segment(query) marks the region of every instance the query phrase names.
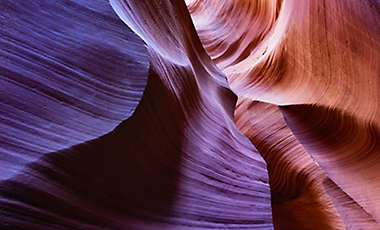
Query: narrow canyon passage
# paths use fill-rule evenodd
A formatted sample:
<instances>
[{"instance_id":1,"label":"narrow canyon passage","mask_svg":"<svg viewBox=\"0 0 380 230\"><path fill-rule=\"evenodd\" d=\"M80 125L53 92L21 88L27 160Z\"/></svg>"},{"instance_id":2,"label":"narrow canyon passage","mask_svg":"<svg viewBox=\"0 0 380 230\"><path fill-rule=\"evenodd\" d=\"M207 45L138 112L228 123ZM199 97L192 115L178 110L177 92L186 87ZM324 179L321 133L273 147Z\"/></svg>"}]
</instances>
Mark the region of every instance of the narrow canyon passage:
<instances>
[{"instance_id":1,"label":"narrow canyon passage","mask_svg":"<svg viewBox=\"0 0 380 230\"><path fill-rule=\"evenodd\" d=\"M380 2L375 0L304 0L109 0L82 1L76 0L19 2L4 0L0 7L0 94L0 229L68 229L119 230L200 229L252 229L301 230L324 229L371 230L380 229L380 112Z\"/></svg>"}]
</instances>

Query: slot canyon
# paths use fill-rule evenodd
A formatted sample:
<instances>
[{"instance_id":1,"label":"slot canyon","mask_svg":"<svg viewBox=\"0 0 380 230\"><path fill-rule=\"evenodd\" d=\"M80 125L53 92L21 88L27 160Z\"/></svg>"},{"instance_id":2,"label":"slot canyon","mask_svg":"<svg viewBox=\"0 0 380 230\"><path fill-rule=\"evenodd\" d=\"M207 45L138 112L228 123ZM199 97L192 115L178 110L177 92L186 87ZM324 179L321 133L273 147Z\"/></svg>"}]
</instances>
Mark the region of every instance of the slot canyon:
<instances>
[{"instance_id":1,"label":"slot canyon","mask_svg":"<svg viewBox=\"0 0 380 230\"><path fill-rule=\"evenodd\" d=\"M0 230L204 230L208 229L323 230L380 230L380 0L86 0L30 0L0 0Z\"/></svg>"}]
</instances>

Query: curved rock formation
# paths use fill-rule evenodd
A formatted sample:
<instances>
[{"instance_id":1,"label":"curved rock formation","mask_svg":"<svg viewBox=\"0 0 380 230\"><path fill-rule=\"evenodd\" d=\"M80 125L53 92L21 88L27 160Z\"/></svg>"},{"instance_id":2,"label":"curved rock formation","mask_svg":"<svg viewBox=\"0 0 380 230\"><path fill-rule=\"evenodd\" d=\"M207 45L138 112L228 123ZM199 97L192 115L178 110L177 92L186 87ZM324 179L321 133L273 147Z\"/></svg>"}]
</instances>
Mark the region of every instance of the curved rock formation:
<instances>
[{"instance_id":1,"label":"curved rock formation","mask_svg":"<svg viewBox=\"0 0 380 230\"><path fill-rule=\"evenodd\" d=\"M347 229L373 229L375 230L380 229L380 225L375 221L371 215L370 215L359 205L349 196L338 187L333 181L327 179L323 182L323 186L327 189L326 190L334 204L344 222Z\"/></svg>"},{"instance_id":2,"label":"curved rock formation","mask_svg":"<svg viewBox=\"0 0 380 230\"><path fill-rule=\"evenodd\" d=\"M325 193L327 192L342 217L347 229L375 229L374 225L361 225L378 219L379 198L378 173L379 125L379 73L380 55L378 51L380 42L380 3L375 1L288 1L224 1L219 5L214 1L194 1L188 5L205 48L213 59L227 76L233 90L243 103L237 109L237 124L240 130L251 139L267 162L271 181L274 220L284 218L277 227L281 229L307 228L312 229L329 229L333 227L323 226L323 217L318 217L319 227L307 225L308 215L316 216L318 207L327 215L326 208L332 205ZM317 181L318 186L310 188L310 192L323 191L325 199L315 207L312 213L301 211L299 215L289 211L303 205L302 210L307 210L306 205L296 201L298 197L306 196L304 188L310 186L311 181ZM343 194L354 202L353 206L363 208L361 218L347 219L341 208L345 201L339 193ZM260 101L278 105L290 105L281 108L291 129L285 132L286 125L274 107L270 109L253 101ZM318 174L322 173L318 166L339 186L340 192L328 192L323 185L327 179ZM276 207L283 208L288 198L294 202L286 212L276 213ZM339 222L330 212L328 224L339 227ZM296 143L292 131L303 146L295 149ZM309 153L317 164L311 164L311 158L305 158ZM302 227L296 227L300 222ZM289 218L296 217L289 222ZM305 104L299 106L292 104Z\"/></svg>"},{"instance_id":3,"label":"curved rock formation","mask_svg":"<svg viewBox=\"0 0 380 230\"><path fill-rule=\"evenodd\" d=\"M251 1L234 1L224 0L222 5L218 5L216 1L196 1L189 5L190 10L194 16L195 25L208 52L227 76L234 92L240 96L279 105L302 104L315 104L334 107L350 112L363 119L370 121L379 119L378 107L379 89L379 52L380 36L379 17L379 3L371 0L358 2L349 0L341 1L336 0L330 1L309 0L300 2L291 0ZM243 21L250 24L246 27ZM368 103L362 103L361 99Z\"/></svg>"},{"instance_id":4,"label":"curved rock formation","mask_svg":"<svg viewBox=\"0 0 380 230\"><path fill-rule=\"evenodd\" d=\"M268 172L270 176L270 185L271 189L274 224L277 229L345 229L338 213L325 190L323 184L327 178L326 174L322 171L299 142L287 125L283 118L280 110L277 106L260 102L253 102L247 99L244 99L239 102L235 112L235 118L237 126L252 142L263 156L268 165Z\"/></svg>"},{"instance_id":5,"label":"curved rock formation","mask_svg":"<svg viewBox=\"0 0 380 230\"><path fill-rule=\"evenodd\" d=\"M375 0L186 0L118 0L86 2L79 0L67 0L57 3L41 0L23 4L6 0L0 7L1 33L0 69L1 79L0 128L6 131L0 134L0 229L188 229L331 229L337 230L380 229L380 145L380 99L380 2ZM111 6L120 19L111 11ZM133 34L122 21L137 35Z\"/></svg>"},{"instance_id":6,"label":"curved rock formation","mask_svg":"<svg viewBox=\"0 0 380 230\"><path fill-rule=\"evenodd\" d=\"M272 224L269 187L266 164L252 144L237 129L233 121L233 113L236 97L228 88L224 77L211 61L201 46L185 4L179 4L142 1L134 2L112 1L112 5L121 18L147 43L150 51L151 68L148 85L141 101L133 116L121 124L112 132L95 140L56 152L47 154L14 177L0 183L1 205L3 212L2 227L15 228L48 229L54 226L58 229L203 229L272 229ZM174 18L174 12L181 12L182 20L171 20L172 24L158 24L153 22L163 15ZM146 13L154 10L158 13L151 15ZM181 28L190 28L186 32ZM170 34L168 29L175 29Z\"/></svg>"},{"instance_id":7,"label":"curved rock formation","mask_svg":"<svg viewBox=\"0 0 380 230\"><path fill-rule=\"evenodd\" d=\"M98 0L91 3L79 0L66 0L59 2L44 0L24 2L5 0L0 3L0 38L0 117L0 179L9 178L22 168L25 164L38 158L42 154L68 147L104 135L132 114L140 99L146 84L148 69L148 58L143 43L118 18L106 2Z\"/></svg>"},{"instance_id":8,"label":"curved rock formation","mask_svg":"<svg viewBox=\"0 0 380 230\"><path fill-rule=\"evenodd\" d=\"M376 126L362 122L354 117L335 109L306 105L294 105L281 108L288 123L293 132L298 138L305 148L332 180L367 212L372 217L378 221L380 202L379 190L380 188L379 179L380 175L378 171L380 164L380 133Z\"/></svg>"}]
</instances>

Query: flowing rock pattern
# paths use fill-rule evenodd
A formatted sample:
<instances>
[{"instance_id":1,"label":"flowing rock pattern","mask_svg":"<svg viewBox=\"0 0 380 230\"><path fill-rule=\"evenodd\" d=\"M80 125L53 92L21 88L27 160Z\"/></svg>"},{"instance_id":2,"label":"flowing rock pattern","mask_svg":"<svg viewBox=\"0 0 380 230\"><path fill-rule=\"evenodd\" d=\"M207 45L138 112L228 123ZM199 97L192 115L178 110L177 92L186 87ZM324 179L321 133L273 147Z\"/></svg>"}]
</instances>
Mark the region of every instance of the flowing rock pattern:
<instances>
[{"instance_id":1,"label":"flowing rock pattern","mask_svg":"<svg viewBox=\"0 0 380 230\"><path fill-rule=\"evenodd\" d=\"M371 215L370 215L337 186L332 180L326 179L323 183L323 185L326 189L327 192L331 198L334 204L346 226L348 230L355 229L372 229L376 230L380 228L379 224L375 221Z\"/></svg>"},{"instance_id":2,"label":"flowing rock pattern","mask_svg":"<svg viewBox=\"0 0 380 230\"><path fill-rule=\"evenodd\" d=\"M376 126L362 122L354 117L334 109L307 105L294 105L281 108L288 122L289 126L312 157L318 162L320 166L338 186L350 196L355 201L371 216L379 222L380 197L378 192L380 188L379 180L380 175L378 170L380 166L380 133Z\"/></svg>"},{"instance_id":3,"label":"flowing rock pattern","mask_svg":"<svg viewBox=\"0 0 380 230\"><path fill-rule=\"evenodd\" d=\"M334 229L331 225L339 229L343 220L347 229L377 229L372 220L379 221L380 196L379 149L380 138L379 134L380 62L380 1L294 1L290 0L276 1L210 1L191 1L188 6L201 39L208 53L226 75L233 91L238 95L241 102L236 111L236 119L238 127L256 146L268 164L272 194L273 217L278 229ZM309 192L319 194L313 199L309 194L307 206L301 199ZM319 216L316 224L309 220L322 212L331 219ZM258 104L255 100L281 106L278 111L270 105ZM326 181L330 181L325 176L329 177L337 189L332 189ZM290 130L279 115L279 110L283 113ZM332 204L336 206L336 210L327 211ZM357 218L346 218L356 212ZM302 209L298 214L289 210ZM347 203L356 208L346 209ZM342 220L337 220L337 210ZM294 203L287 207L289 200ZM297 138L302 147L294 139ZM317 163L312 164L311 158Z\"/></svg>"},{"instance_id":4,"label":"flowing rock pattern","mask_svg":"<svg viewBox=\"0 0 380 230\"><path fill-rule=\"evenodd\" d=\"M46 155L30 165L15 177L0 184L1 204L3 211L3 226L10 228L27 228L42 229L55 227L59 229L208 229L273 229L268 178L265 162L249 140L238 131L232 120L236 97L228 88L224 75L218 70L204 50L198 38L185 4L144 1L132 2L112 1L112 6L119 15L149 46L151 65L148 84L143 97L133 116L125 121L109 134L88 142ZM181 20L170 20L168 24L154 23L165 15L174 18L180 12ZM154 9L157 14L149 15Z\"/></svg>"},{"instance_id":5,"label":"flowing rock pattern","mask_svg":"<svg viewBox=\"0 0 380 230\"><path fill-rule=\"evenodd\" d=\"M148 69L148 58L144 45L138 37L124 25L112 11L107 1L95 1L67 0L56 2L48 0L30 1L20 1L2 0L0 7L1 16L0 39L0 117L0 179L11 177L26 163L37 159L42 154L68 147L103 135L110 131L132 114L140 99L146 84Z\"/></svg>"},{"instance_id":6,"label":"flowing rock pattern","mask_svg":"<svg viewBox=\"0 0 380 230\"><path fill-rule=\"evenodd\" d=\"M281 112L277 106L265 103L244 99L239 102L235 112L237 126L252 142L263 156L268 165L268 170L270 177L270 182L272 197L272 203L274 223L277 229L317 229L333 229L345 229L341 220L323 185L324 181L327 179L326 174L322 171L305 150L288 127L282 116Z\"/></svg>"},{"instance_id":7,"label":"flowing rock pattern","mask_svg":"<svg viewBox=\"0 0 380 230\"><path fill-rule=\"evenodd\" d=\"M0 7L1 32L0 69L1 78L0 129L0 229L274 229L278 230L295 229L367 230L380 229L380 23L380 2L376 0L185 0L123 0L97 1L66 0L55 2L44 0L22 3L4 0Z\"/></svg>"}]
</instances>

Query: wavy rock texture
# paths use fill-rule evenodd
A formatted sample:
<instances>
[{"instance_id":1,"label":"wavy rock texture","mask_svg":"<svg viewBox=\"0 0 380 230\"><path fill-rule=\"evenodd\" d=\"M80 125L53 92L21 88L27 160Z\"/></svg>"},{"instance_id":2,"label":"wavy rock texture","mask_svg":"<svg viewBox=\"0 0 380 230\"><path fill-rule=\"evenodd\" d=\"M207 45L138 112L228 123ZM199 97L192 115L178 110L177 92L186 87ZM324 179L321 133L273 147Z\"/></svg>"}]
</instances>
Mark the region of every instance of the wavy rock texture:
<instances>
[{"instance_id":1,"label":"wavy rock texture","mask_svg":"<svg viewBox=\"0 0 380 230\"><path fill-rule=\"evenodd\" d=\"M239 102L235 112L237 126L252 142L263 156L268 165L268 170L270 177L270 182L272 197L272 203L274 223L277 229L345 229L343 224L338 214L323 185L326 175L313 160L308 153L298 141L283 119L280 109L275 105L259 102L253 102L247 99L244 99Z\"/></svg>"},{"instance_id":2,"label":"wavy rock texture","mask_svg":"<svg viewBox=\"0 0 380 230\"><path fill-rule=\"evenodd\" d=\"M331 179L365 210L371 216L378 221L380 199L378 192L380 186L378 181L380 176L378 170L380 164L379 155L380 134L376 127L360 121L349 115L334 109L305 105L294 105L281 108L290 127L308 152L319 163L321 168L329 175Z\"/></svg>"},{"instance_id":3,"label":"wavy rock texture","mask_svg":"<svg viewBox=\"0 0 380 230\"><path fill-rule=\"evenodd\" d=\"M343 220L347 229L375 229L373 230L380 229L379 224L375 221L371 215L370 215L359 205L350 197L339 188L333 181L327 179L323 182L323 186L327 189L326 190Z\"/></svg>"},{"instance_id":4,"label":"wavy rock texture","mask_svg":"<svg viewBox=\"0 0 380 230\"><path fill-rule=\"evenodd\" d=\"M0 37L0 82L0 131L0 179L9 178L22 168L26 163L37 159L42 154L68 147L103 135L110 131L132 114L140 99L146 84L148 69L148 57L142 41L126 27L110 9L108 2L98 0L90 2L78 0L68 0L57 2L47 0L22 2L3 0L0 5L1 18Z\"/></svg>"},{"instance_id":5,"label":"wavy rock texture","mask_svg":"<svg viewBox=\"0 0 380 230\"><path fill-rule=\"evenodd\" d=\"M31 3L4 2L0 7L1 17L1 128L6 131L1 133L0 229L307 229L380 229L380 137L379 133L380 121L380 2L375 0L187 0L120 0L85 2L78 0L55 2L40 0ZM121 21L140 37L135 36ZM120 19L111 11L111 6Z\"/></svg>"},{"instance_id":6,"label":"wavy rock texture","mask_svg":"<svg viewBox=\"0 0 380 230\"><path fill-rule=\"evenodd\" d=\"M335 210L328 211L330 206L335 205L347 229L375 229L372 220L379 221L379 157L379 83L380 6L378 1L288 1L221 1L221 5L215 1L194 1L188 4L201 39L208 53L226 75L233 91L239 96L241 104L236 111L236 119L239 129L252 140L268 164L272 194L273 215L277 229L326 229L341 228L341 223ZM326 191L325 180L325 174L336 184L338 192ZM357 209L357 218L346 218L356 212L344 208L350 201ZM262 104L252 101L260 101L282 106L280 110L268 105ZM279 111L283 112L290 129L286 128ZM302 197L307 197L309 204L302 203ZM310 218L318 220L318 223L313 223ZM290 211L302 207L302 211ZM312 198L311 193L320 194ZM295 141L296 137L303 148ZM317 218L318 213L325 213ZM311 158L317 163L312 164Z\"/></svg>"},{"instance_id":7,"label":"wavy rock texture","mask_svg":"<svg viewBox=\"0 0 380 230\"><path fill-rule=\"evenodd\" d=\"M125 121L110 133L94 140L57 152L46 154L14 177L0 184L2 219L2 228L47 229L224 229L272 229L272 219L268 178L265 162L249 140L238 131L233 121L233 113L236 97L227 87L225 78L204 51L194 28L185 3L138 1L134 2L112 1L112 6L123 20L146 42L150 51L151 67L148 84L141 102L132 117ZM164 16L168 16L168 23L154 23ZM182 17L174 20L175 15Z\"/></svg>"}]
</instances>

